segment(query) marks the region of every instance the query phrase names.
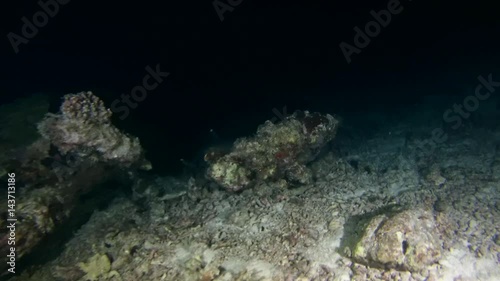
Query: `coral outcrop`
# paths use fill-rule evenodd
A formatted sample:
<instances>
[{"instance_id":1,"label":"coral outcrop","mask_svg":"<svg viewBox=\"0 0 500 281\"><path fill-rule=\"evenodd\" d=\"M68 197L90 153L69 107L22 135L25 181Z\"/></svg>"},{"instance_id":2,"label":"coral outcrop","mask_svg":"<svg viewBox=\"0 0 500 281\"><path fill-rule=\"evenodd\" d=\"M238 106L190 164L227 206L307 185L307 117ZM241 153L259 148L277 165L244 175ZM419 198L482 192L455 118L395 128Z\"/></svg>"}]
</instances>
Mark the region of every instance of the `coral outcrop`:
<instances>
[{"instance_id":1,"label":"coral outcrop","mask_svg":"<svg viewBox=\"0 0 500 281\"><path fill-rule=\"evenodd\" d=\"M121 132L111 124L111 111L105 107L103 102L97 97L90 92L81 92L77 94L69 94L65 96L59 114L49 114L43 121L39 123L38 128L42 136L50 140L52 144L56 146L61 153L65 154L72 153L82 158L88 158L98 162L113 162L121 166L128 167L134 164L138 164L143 168L148 168L150 164L143 157L144 153L137 138L131 137Z\"/></svg>"},{"instance_id":2,"label":"coral outcrop","mask_svg":"<svg viewBox=\"0 0 500 281\"><path fill-rule=\"evenodd\" d=\"M205 160L210 164L206 175L221 186L230 191L238 191L260 182L267 181L285 180L284 185L293 184L306 184L310 182L312 177L311 172L305 165L316 157L324 146L334 138L340 122L329 114L311 113L307 111L302 112L298 111L276 124L268 121L258 128L256 135L250 138L241 138L234 143L230 152L226 154L212 151L205 154Z\"/></svg>"},{"instance_id":3,"label":"coral outcrop","mask_svg":"<svg viewBox=\"0 0 500 281\"><path fill-rule=\"evenodd\" d=\"M361 238L355 245L352 252L352 258L357 261L372 267L387 268L402 270L414 271L418 272L439 261L442 255L442 240L433 213L422 209L414 209L400 212L396 214L381 214L376 216L371 219L365 229Z\"/></svg>"},{"instance_id":4,"label":"coral outcrop","mask_svg":"<svg viewBox=\"0 0 500 281\"><path fill-rule=\"evenodd\" d=\"M10 138L0 138L0 147L5 146L10 148L0 160L0 177L5 177L6 173L15 173L17 179L15 192L16 202L15 206L16 230L16 254L18 259L28 254L46 238L56 231L63 223L67 223L74 211L79 205L80 196L91 191L97 186L111 180L122 183L131 183L134 179L135 171L139 168L147 169L152 167L144 157L144 152L137 139L120 132L110 121L111 113L104 105L102 101L90 92L66 95L58 114L46 113L45 117L41 114L42 108L37 108L35 115L39 117L23 121L15 119L2 118L2 124L6 126L2 130ZM6 208L0 215L0 241L8 241ZM30 105L33 99L26 99L10 106L17 109L17 116L24 116L21 111L33 112ZM20 131L20 136L13 135L19 132L14 128L23 122L28 123L33 132ZM28 144L14 145L14 140L21 138L27 141L27 134L34 136ZM6 252L7 243L1 243L0 249ZM88 208L94 205L88 204L84 212L92 212ZM42 137L36 133L36 123L38 123L38 132ZM48 109L44 102L43 108Z\"/></svg>"}]
</instances>

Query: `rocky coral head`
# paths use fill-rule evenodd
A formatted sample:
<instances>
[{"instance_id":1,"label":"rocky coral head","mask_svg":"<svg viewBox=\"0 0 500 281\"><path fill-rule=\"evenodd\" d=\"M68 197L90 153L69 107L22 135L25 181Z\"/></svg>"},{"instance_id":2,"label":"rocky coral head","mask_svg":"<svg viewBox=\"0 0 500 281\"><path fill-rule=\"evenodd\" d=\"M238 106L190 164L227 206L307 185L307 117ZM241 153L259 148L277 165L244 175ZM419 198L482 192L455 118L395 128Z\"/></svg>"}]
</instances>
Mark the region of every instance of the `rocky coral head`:
<instances>
[{"instance_id":1,"label":"rocky coral head","mask_svg":"<svg viewBox=\"0 0 500 281\"><path fill-rule=\"evenodd\" d=\"M64 100L60 108L59 114L47 114L45 118L38 124L38 130L43 137L48 140L64 155L70 153L79 157L97 162L103 162L112 165L117 165L128 168L135 167L145 169L150 169L151 165L144 157L144 152L141 146L138 138L130 136L113 126L110 119L112 114L110 110L106 108L102 100L101 100L91 92L81 92L76 94L69 94L64 96Z\"/></svg>"},{"instance_id":2,"label":"rocky coral head","mask_svg":"<svg viewBox=\"0 0 500 281\"><path fill-rule=\"evenodd\" d=\"M285 180L291 184L308 184L312 178L310 170L305 165L316 158L323 147L334 138L338 127L338 120L329 114L311 113L307 111L298 111L280 122L275 123L268 121L258 127L257 132L254 136L247 138L241 138L235 141L230 152L224 155L214 151L205 154L205 159L209 164L207 176L221 186L231 191L237 191L259 182Z\"/></svg>"},{"instance_id":3,"label":"rocky coral head","mask_svg":"<svg viewBox=\"0 0 500 281\"><path fill-rule=\"evenodd\" d=\"M106 108L102 100L96 96L90 91L85 92L81 92L76 94L68 94L63 97L64 101L60 107L60 111L64 118L79 120L86 122L99 123L109 123L112 114L111 110Z\"/></svg>"}]
</instances>

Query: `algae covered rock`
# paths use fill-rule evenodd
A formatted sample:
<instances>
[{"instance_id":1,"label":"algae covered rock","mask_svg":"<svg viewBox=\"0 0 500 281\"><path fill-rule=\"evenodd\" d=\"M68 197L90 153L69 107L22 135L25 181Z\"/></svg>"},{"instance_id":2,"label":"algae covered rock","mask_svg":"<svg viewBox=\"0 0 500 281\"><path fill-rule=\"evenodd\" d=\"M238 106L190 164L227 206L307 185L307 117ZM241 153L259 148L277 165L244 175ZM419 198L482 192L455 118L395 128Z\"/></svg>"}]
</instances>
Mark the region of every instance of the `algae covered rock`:
<instances>
[{"instance_id":1,"label":"algae covered rock","mask_svg":"<svg viewBox=\"0 0 500 281\"><path fill-rule=\"evenodd\" d=\"M146 169L150 169L150 163L144 159L144 152L138 139L127 135L121 132L111 124L111 110L106 108L101 100L90 92L81 92L76 94L69 94L64 96L64 100L60 108L60 114L48 114L44 120L38 124L38 128L41 135L52 143L64 155L70 153L79 157L88 159L92 159L96 162L103 162L114 163L123 167L138 166Z\"/></svg>"},{"instance_id":2,"label":"algae covered rock","mask_svg":"<svg viewBox=\"0 0 500 281\"><path fill-rule=\"evenodd\" d=\"M19 101L14 108L21 109L32 106L36 101L40 101L40 105L28 119L14 120L25 115L11 113L0 121L0 125L17 124L32 124L19 135L11 138L1 137L0 147L9 148L0 160L0 176L6 180L6 172L15 174L17 185L8 191L15 192L15 197L23 198L15 201L16 258L20 259L33 252L37 246L44 247L42 241L59 230L70 220L90 211L97 206L92 203L81 204L80 196L92 191L97 187L112 181L123 183L133 182L136 169L150 167L137 138L131 137L121 132L110 123L111 112L104 107L101 100L89 92L65 95L59 114L52 114L45 112L46 106L38 97ZM11 215L6 207L0 214L0 249L6 252L10 245L6 243L10 233L7 226L12 224L6 220ZM15 140L26 136L26 141L15 146ZM3 128L2 133L16 131L11 128ZM107 200L102 196L93 201ZM38 128L38 136L35 125L38 121ZM7 187L4 192L7 199Z\"/></svg>"},{"instance_id":3,"label":"algae covered rock","mask_svg":"<svg viewBox=\"0 0 500 281\"><path fill-rule=\"evenodd\" d=\"M356 261L367 265L371 267L388 268L412 271L419 271L424 269L428 266L438 262L442 253L442 242L432 212L420 209L403 211L396 214L380 214L373 217L369 222L363 232L359 241L355 243L352 252L352 258Z\"/></svg>"},{"instance_id":4,"label":"algae covered rock","mask_svg":"<svg viewBox=\"0 0 500 281\"><path fill-rule=\"evenodd\" d=\"M79 262L78 267L86 274L79 280L84 281L95 281L103 279L107 280L113 278L116 280L122 280L121 277L117 271L111 269L111 262L108 256L104 254L100 255L101 254L97 254L92 257L88 259L87 263Z\"/></svg>"},{"instance_id":5,"label":"algae covered rock","mask_svg":"<svg viewBox=\"0 0 500 281\"><path fill-rule=\"evenodd\" d=\"M290 184L306 184L310 182L312 177L310 171L305 165L316 157L324 146L334 138L340 122L329 114L311 113L305 111L295 113L276 124L268 121L258 128L257 132L254 137L237 139L229 153L222 153L218 151L210 151L204 156L209 165L207 172L207 177L226 189L230 191L238 191L257 183L265 181L274 181L285 178Z\"/></svg>"}]
</instances>

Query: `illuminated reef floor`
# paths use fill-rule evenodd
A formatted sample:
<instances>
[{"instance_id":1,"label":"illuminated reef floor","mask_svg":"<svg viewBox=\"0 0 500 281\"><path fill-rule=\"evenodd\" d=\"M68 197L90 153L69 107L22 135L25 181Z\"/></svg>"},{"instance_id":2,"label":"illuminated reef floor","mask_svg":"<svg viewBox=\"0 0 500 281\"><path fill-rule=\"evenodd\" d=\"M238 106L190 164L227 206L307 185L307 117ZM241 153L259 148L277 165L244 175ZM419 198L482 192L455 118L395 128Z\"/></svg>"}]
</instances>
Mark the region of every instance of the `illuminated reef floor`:
<instances>
[{"instance_id":1,"label":"illuminated reef floor","mask_svg":"<svg viewBox=\"0 0 500 281\"><path fill-rule=\"evenodd\" d=\"M310 165L316 178L315 184L284 190L269 183L235 194L201 185L192 179L186 181L170 178L145 179L140 183L142 192L114 200L108 208L94 213L89 221L75 234L59 257L12 280L208 280L492 280L500 280L500 129L498 115L484 115L492 122L483 126L464 126L457 130L447 130L447 141L421 148L422 141L430 141L432 128L441 121L415 123L409 116L386 126L380 126L372 133L347 127L340 131L330 150ZM376 118L364 116L357 123L362 124Z\"/></svg>"}]
</instances>

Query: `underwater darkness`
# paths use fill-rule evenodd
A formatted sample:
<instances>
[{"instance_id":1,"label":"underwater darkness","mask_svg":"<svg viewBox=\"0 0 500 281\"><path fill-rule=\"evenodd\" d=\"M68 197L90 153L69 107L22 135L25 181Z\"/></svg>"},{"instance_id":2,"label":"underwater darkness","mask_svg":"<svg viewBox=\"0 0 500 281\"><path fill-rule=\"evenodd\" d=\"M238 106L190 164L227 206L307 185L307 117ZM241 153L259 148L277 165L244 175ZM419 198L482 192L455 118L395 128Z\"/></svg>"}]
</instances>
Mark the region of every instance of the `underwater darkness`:
<instances>
[{"instance_id":1,"label":"underwater darkness","mask_svg":"<svg viewBox=\"0 0 500 281\"><path fill-rule=\"evenodd\" d=\"M67 204L81 205L77 209L82 216L37 246L47 257L37 253L25 259L30 273L37 271L30 267L33 263L42 267L45 261L64 260L63 252L66 242L90 219L95 210L122 215L115 222L124 222L120 231L126 232L129 228L147 229L136 220L143 215L162 226L151 232L168 241L177 228L161 225L163 218L175 220L176 224L193 214L187 211L181 215L168 213L168 209L204 210L188 206L188 201L203 204L203 196L188 199L183 192L174 207L165 203L165 209L149 217L149 212L161 204L129 186L140 189L145 182L165 187L158 195L164 202L175 202L168 196L170 191L177 196L182 185L169 177L186 180L209 165L203 160L209 148L216 147L227 153L236 139L253 136L266 119L277 123L296 111L315 111L325 115L301 115L304 135L320 125L336 127L329 132L332 138L324 137L326 150L306 150L327 164L311 164L316 169L314 181L329 174L320 169L337 171L332 158L338 157L355 173L372 178L365 182L379 184L391 190L387 193L396 197L408 190L382 182L398 169L434 176L434 166L415 156L412 168L384 159L371 166L369 159L361 157L364 145L362 139L390 140L397 128L405 140L378 145L381 150L394 152L391 149L402 143L408 148L413 141L434 137L432 129L438 124L452 140L448 145L454 148L454 137L474 135L469 128L486 130L496 137L475 137L492 142L490 151L476 151L498 165L488 173L500 173L500 6L494 1L424 1L425 0L311 1L204 0L204 1L5 0L0 9L0 115L3 115L1 107L38 93L47 96L50 112L57 114L66 94L90 91L114 113L111 117L114 126L129 135L137 137L153 169L129 174L144 181L127 182L123 173L130 166L115 169L107 166L86 167L75 179L106 178L105 173L120 175L112 179L113 185ZM342 223L347 233L362 223L365 227L373 217L384 213L397 214L401 210L393 209L392 201L378 198L382 211L359 207L360 211ZM218 174L200 185L200 194L211 194L222 202L231 195L218 195L217 184L238 195L248 183L206 183L220 175ZM285 236L290 245L300 245L306 238L301 224L292 226L304 236ZM0 117L0 153L7 155L7 145L1 143L8 138ZM36 173L42 171L26 171L27 176L44 179L32 186L40 187L56 179L45 178ZM0 179L5 180L5 165L16 165L22 162L0 159ZM44 168L59 162L72 166L52 154L44 160ZM274 156L285 167L291 153L279 151ZM116 261L115 244L105 245L111 263ZM414 265L397 265L394 270L423 271ZM454 159L440 166L443 176L452 182L450 174L445 175ZM477 85L490 90L491 96L478 98ZM160 279L161 275L142 280L223 280L204 277L200 279ZM111 203L115 198L133 198L134 204ZM413 251L414 244L403 240L403 254ZM50 204L48 212L58 213L67 206ZM488 239L500 247L500 229ZM424 177L404 178L402 182L424 182ZM500 175L490 189L499 194ZM76 193L86 193L91 188L83 183ZM464 140L464 151L475 151L472 145ZM350 247L352 242L343 237L339 245ZM302 197L292 202L298 206L306 206ZM458 108L480 107L459 114ZM52 250L45 249L51 241L58 241ZM455 150L440 150L451 158ZM471 159L457 157L456 163L464 163ZM259 200L248 200L253 204L268 206ZM300 175L300 167L286 168ZM54 218L56 226L67 218ZM303 221L314 221L316 212ZM466 168L455 173L455 176L465 174ZM499 202L488 203L500 210ZM48 136L53 127L45 124ZM427 217L425 212L410 217ZM360 264L373 266L362 258ZM406 197L401 202L417 202ZM4 245L0 231L0 251ZM87 280L107 280L104 276ZM352 236L362 240L361 232ZM19 186L26 184L20 175ZM435 186L445 187L445 180ZM229 201L233 208L239 201ZM128 211L131 218L122 218ZM133 246L142 255L142 248ZM211 219L204 216L202 224Z\"/></svg>"},{"instance_id":2,"label":"underwater darkness","mask_svg":"<svg viewBox=\"0 0 500 281\"><path fill-rule=\"evenodd\" d=\"M236 138L254 132L258 125L275 116L272 110L286 108L290 113L298 109L346 115L375 111L390 114L417 103L426 95L448 95L451 105L459 97L466 95L467 86L473 87L477 75L498 72L499 53L499 18L490 1L461 2L451 1L428 2L422 1L401 1L402 12L392 15L390 20L359 54L351 54L352 63L347 62L339 46L342 41L354 46L355 26L363 27L374 18L369 11L387 9L388 1L329 2L323 1L266 3L245 0L233 10L224 12L222 22L211 1L156 1L132 2L68 1L28 43L19 43L17 55L7 36L10 31L21 36L22 16L30 17L41 8L36 1L19 1L6 3L2 10L2 46L1 73L2 101L7 102L19 97L39 92L50 94L56 111L64 94L90 90L106 102L107 107L122 94L129 94L147 73L144 67L160 65L162 71L171 73L123 120L117 120L116 125L141 139L157 174L179 174L182 168L179 158L192 160L200 155L210 142L209 130L214 129L221 139L231 142Z\"/></svg>"}]
</instances>

